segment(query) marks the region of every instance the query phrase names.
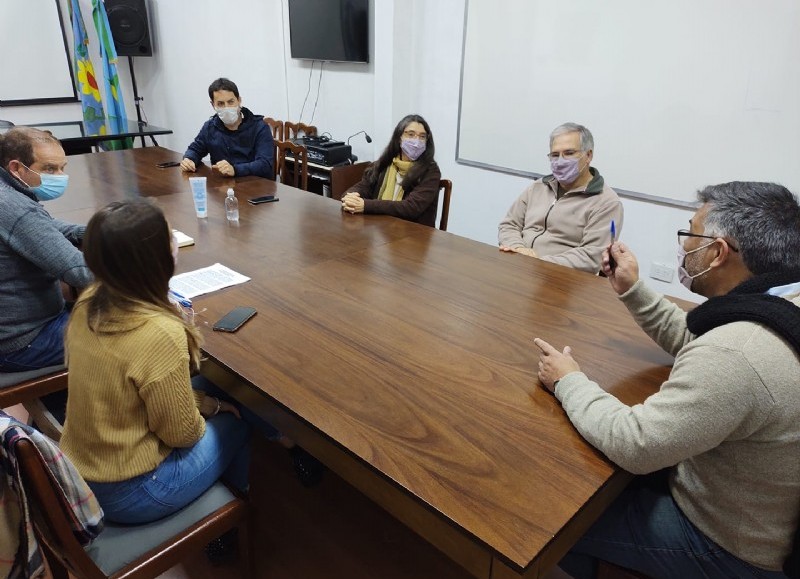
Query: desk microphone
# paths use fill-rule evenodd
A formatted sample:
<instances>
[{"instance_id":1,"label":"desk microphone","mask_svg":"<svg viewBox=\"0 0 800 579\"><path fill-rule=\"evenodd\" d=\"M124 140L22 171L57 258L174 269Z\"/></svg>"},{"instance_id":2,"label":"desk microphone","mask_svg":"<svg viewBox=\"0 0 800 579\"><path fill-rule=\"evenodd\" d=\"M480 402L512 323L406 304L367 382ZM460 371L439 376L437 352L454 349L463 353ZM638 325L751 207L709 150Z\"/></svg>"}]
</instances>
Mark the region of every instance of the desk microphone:
<instances>
[{"instance_id":1,"label":"desk microphone","mask_svg":"<svg viewBox=\"0 0 800 579\"><path fill-rule=\"evenodd\" d=\"M349 145L349 140L358 135L363 133L365 135L365 139L367 143L371 143L372 142L372 138L365 132L367 131L362 130L348 137L347 142L346 144Z\"/></svg>"}]
</instances>

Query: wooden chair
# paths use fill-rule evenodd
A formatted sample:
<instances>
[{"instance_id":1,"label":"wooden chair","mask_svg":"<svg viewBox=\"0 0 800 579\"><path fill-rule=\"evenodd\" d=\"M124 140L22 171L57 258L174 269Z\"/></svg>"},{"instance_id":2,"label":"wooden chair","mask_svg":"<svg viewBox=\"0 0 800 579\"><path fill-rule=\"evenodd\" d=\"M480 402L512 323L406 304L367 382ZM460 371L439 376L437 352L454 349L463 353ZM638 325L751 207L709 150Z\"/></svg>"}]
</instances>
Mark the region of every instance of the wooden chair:
<instances>
[{"instance_id":1,"label":"wooden chair","mask_svg":"<svg viewBox=\"0 0 800 579\"><path fill-rule=\"evenodd\" d=\"M452 181L443 178L439 183L439 188L443 191L441 212L439 224L439 229L442 231L446 231L447 229L452 188Z\"/></svg>"},{"instance_id":2,"label":"wooden chair","mask_svg":"<svg viewBox=\"0 0 800 579\"><path fill-rule=\"evenodd\" d=\"M235 527L239 527L241 577L251 577L252 573L247 524L249 507L245 501L235 496L219 481L195 501L179 512L156 522L142 525L118 525L107 522L104 529L91 545L84 549L73 535L66 506L57 499L60 492L41 456L30 441L23 439L18 442L16 449L29 502L32 507L36 536L42 546L54 579L123 579L147 579L156 577L188 557L199 553L208 542Z\"/></svg>"},{"instance_id":3,"label":"wooden chair","mask_svg":"<svg viewBox=\"0 0 800 579\"><path fill-rule=\"evenodd\" d=\"M338 167L333 167L330 172L331 199L341 200L343 194L362 179L364 173L371 163L367 162L363 162L350 165L345 165Z\"/></svg>"},{"instance_id":4,"label":"wooden chair","mask_svg":"<svg viewBox=\"0 0 800 579\"><path fill-rule=\"evenodd\" d=\"M295 139L301 136L301 134L307 136L315 136L318 134L316 126L307 125L302 123L293 123L286 121L284 124L284 140L290 140Z\"/></svg>"},{"instance_id":5,"label":"wooden chair","mask_svg":"<svg viewBox=\"0 0 800 579\"><path fill-rule=\"evenodd\" d=\"M265 117L264 120L265 124L269 127L272 133L274 141L284 140L284 121L276 120L270 117Z\"/></svg>"},{"instance_id":6,"label":"wooden chair","mask_svg":"<svg viewBox=\"0 0 800 579\"><path fill-rule=\"evenodd\" d=\"M52 415L39 399L45 395L66 389L68 373L64 365L58 365L31 371L23 372L0 373L0 408L6 408L21 403L39 429L46 435L57 442L61 436L62 426Z\"/></svg>"},{"instance_id":7,"label":"wooden chair","mask_svg":"<svg viewBox=\"0 0 800 579\"><path fill-rule=\"evenodd\" d=\"M273 175L270 177L274 180L278 173L277 169L278 153L277 142L283 140L284 140L284 122L270 118L264 118L265 124L270 128L273 138L275 144L273 154Z\"/></svg>"},{"instance_id":8,"label":"wooden chair","mask_svg":"<svg viewBox=\"0 0 800 579\"><path fill-rule=\"evenodd\" d=\"M301 145L297 145L290 141L278 141L276 144L278 151L278 156L276 176L282 183L308 191L308 156L306 147ZM290 155L289 163L287 165L287 155Z\"/></svg>"}]
</instances>

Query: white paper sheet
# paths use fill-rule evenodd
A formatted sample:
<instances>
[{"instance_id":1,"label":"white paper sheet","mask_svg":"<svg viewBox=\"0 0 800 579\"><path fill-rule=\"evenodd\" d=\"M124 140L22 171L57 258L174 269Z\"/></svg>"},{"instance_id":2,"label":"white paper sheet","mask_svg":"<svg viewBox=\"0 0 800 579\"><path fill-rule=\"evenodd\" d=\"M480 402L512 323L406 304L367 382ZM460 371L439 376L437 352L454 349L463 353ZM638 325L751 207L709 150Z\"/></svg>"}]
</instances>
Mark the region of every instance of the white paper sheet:
<instances>
[{"instance_id":1,"label":"white paper sheet","mask_svg":"<svg viewBox=\"0 0 800 579\"><path fill-rule=\"evenodd\" d=\"M189 299L227 287L247 282L250 278L238 273L216 262L214 265L174 276L170 281L169 285L170 289L184 297Z\"/></svg>"}]
</instances>

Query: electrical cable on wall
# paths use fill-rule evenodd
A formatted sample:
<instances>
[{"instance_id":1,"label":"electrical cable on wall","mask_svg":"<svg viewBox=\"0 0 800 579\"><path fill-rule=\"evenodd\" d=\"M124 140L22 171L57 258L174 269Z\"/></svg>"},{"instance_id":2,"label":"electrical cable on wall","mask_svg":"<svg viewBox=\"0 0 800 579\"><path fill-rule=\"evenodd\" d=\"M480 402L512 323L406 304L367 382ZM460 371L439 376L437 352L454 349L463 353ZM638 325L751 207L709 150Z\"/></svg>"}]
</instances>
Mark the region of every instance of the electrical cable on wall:
<instances>
[{"instance_id":1,"label":"electrical cable on wall","mask_svg":"<svg viewBox=\"0 0 800 579\"><path fill-rule=\"evenodd\" d=\"M311 67L309 72L307 93L306 93L301 110L298 120L298 123L302 122L302 118L308 97L310 93L312 82L312 76L314 65L316 61L312 59Z\"/></svg>"},{"instance_id":2,"label":"electrical cable on wall","mask_svg":"<svg viewBox=\"0 0 800 579\"><path fill-rule=\"evenodd\" d=\"M316 99L314 105L310 122L307 124L313 125L314 118L316 109L320 94L320 89L323 72L324 61L321 61L319 75L317 91Z\"/></svg>"}]
</instances>

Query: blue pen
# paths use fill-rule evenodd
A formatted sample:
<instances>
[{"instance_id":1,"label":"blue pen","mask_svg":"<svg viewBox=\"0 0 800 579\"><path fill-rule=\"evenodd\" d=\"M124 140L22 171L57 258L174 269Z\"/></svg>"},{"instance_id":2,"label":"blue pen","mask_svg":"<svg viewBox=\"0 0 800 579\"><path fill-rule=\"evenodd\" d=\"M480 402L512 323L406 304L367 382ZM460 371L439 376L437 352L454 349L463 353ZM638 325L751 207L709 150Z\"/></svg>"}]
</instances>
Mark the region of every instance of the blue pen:
<instances>
[{"instance_id":1,"label":"blue pen","mask_svg":"<svg viewBox=\"0 0 800 579\"><path fill-rule=\"evenodd\" d=\"M175 297L179 304L184 307L192 307L192 301L187 298L183 296L177 292L169 288L169 293L174 297Z\"/></svg>"},{"instance_id":2,"label":"blue pen","mask_svg":"<svg viewBox=\"0 0 800 579\"><path fill-rule=\"evenodd\" d=\"M615 222L612 218L610 226L611 240L611 244L608 249L609 257L609 266L612 270L616 268L616 263L611 253L611 246L616 240L616 231Z\"/></svg>"}]
</instances>

